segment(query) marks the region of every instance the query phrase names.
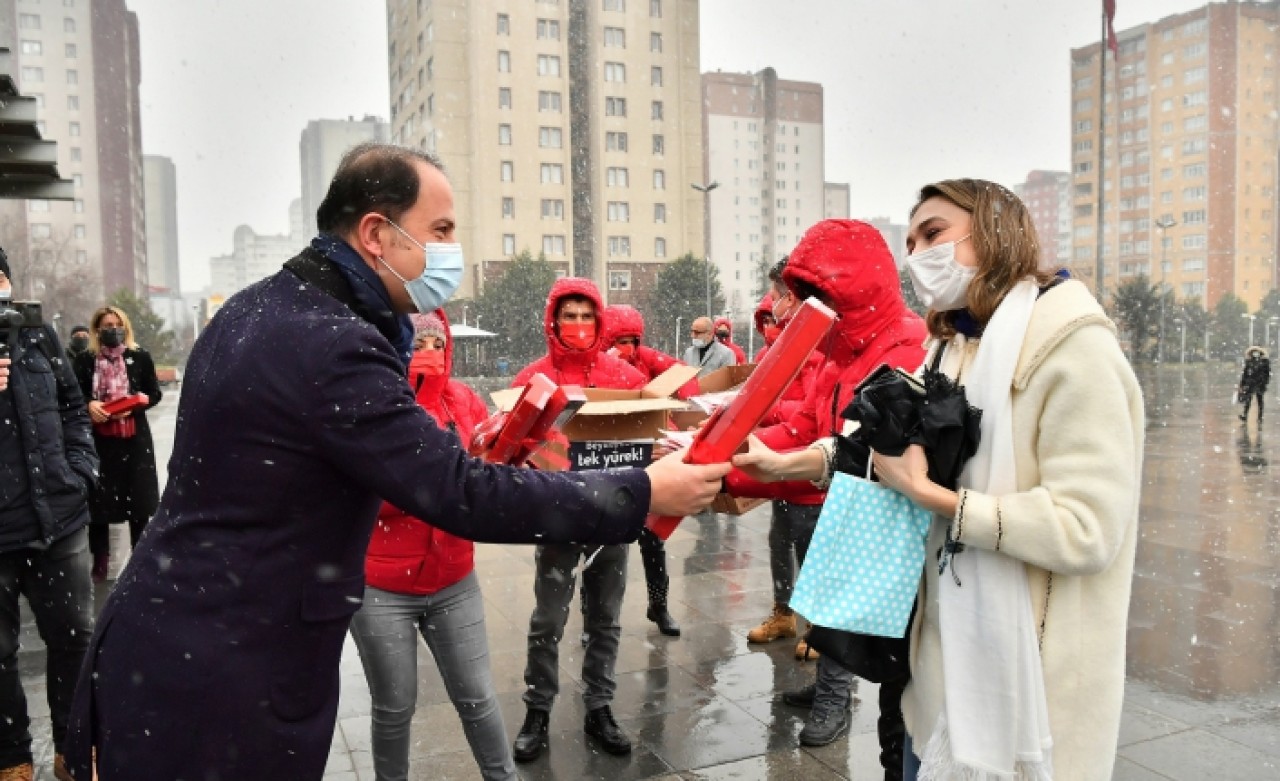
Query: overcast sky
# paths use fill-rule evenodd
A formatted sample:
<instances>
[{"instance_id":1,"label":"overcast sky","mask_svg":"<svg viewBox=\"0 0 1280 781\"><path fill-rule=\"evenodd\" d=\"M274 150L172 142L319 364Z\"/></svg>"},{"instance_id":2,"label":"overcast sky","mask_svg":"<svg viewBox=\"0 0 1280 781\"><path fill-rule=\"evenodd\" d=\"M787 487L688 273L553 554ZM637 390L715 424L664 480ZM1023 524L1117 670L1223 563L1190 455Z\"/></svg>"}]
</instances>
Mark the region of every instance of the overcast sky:
<instances>
[{"instance_id":1,"label":"overcast sky","mask_svg":"<svg viewBox=\"0 0 1280 781\"><path fill-rule=\"evenodd\" d=\"M821 82L825 90L827 180L850 183L854 217L888 216L901 222L920 184L950 176L978 176L1013 185L1034 168L1065 168L1069 161L1069 50L1098 40L1101 0L815 0L780 3L775 0L701 0L702 70L755 71L772 65L782 78ZM288 202L300 195L299 137L308 119L389 114L384 0L127 0L141 21L143 151L172 157L177 166L183 289L196 290L208 282L208 258L231 251L233 229L244 223L263 233L286 231ZM1121 29L1204 5L1203 0L1118 0L1117 27Z\"/></svg>"}]
</instances>

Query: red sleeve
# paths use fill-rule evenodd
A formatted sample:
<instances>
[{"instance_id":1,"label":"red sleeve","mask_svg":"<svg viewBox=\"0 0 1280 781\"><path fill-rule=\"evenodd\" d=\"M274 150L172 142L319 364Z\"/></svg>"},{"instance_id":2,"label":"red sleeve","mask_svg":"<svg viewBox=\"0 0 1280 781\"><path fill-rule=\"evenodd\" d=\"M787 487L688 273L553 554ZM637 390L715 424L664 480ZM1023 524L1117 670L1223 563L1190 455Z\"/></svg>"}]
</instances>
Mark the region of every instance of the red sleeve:
<instances>
[{"instance_id":1,"label":"red sleeve","mask_svg":"<svg viewBox=\"0 0 1280 781\"><path fill-rule=\"evenodd\" d=\"M637 356L648 368L652 377L656 377L675 365L680 363L677 359L658 350L642 345L637 349Z\"/></svg>"},{"instance_id":2,"label":"red sleeve","mask_svg":"<svg viewBox=\"0 0 1280 781\"><path fill-rule=\"evenodd\" d=\"M756 435L762 442L775 451L789 451L807 447L819 438L816 416L810 405L804 405L791 416L786 422L757 430ZM791 500L807 499L820 501L822 494L808 481L790 482L761 483L752 479L739 469L733 469L725 479L725 491L733 496Z\"/></svg>"}]
</instances>

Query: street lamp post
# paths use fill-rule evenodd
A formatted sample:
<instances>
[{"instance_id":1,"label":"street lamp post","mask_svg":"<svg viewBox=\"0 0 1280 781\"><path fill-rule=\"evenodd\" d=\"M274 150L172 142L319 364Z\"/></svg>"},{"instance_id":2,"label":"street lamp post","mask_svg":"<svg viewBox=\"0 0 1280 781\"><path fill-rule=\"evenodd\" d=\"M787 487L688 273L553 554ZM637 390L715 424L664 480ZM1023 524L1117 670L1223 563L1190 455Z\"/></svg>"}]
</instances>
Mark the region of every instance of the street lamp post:
<instances>
[{"instance_id":1,"label":"street lamp post","mask_svg":"<svg viewBox=\"0 0 1280 781\"><path fill-rule=\"evenodd\" d=\"M1256 316L1255 314L1242 314L1242 317L1249 319L1249 336L1248 343L1250 347L1254 344L1254 327Z\"/></svg>"},{"instance_id":2,"label":"street lamp post","mask_svg":"<svg viewBox=\"0 0 1280 781\"><path fill-rule=\"evenodd\" d=\"M706 300L706 316L712 317L711 288L710 282L711 272L710 243L710 221L709 210L710 202L709 197L711 192L719 186L718 182L713 181L706 184L691 183L691 187L704 195L704 253Z\"/></svg>"},{"instance_id":3,"label":"street lamp post","mask_svg":"<svg viewBox=\"0 0 1280 781\"><path fill-rule=\"evenodd\" d=\"M193 345L199 336L199 328L200 324L199 320L200 310L200 306L198 303L193 305L193 310L194 314L193 319Z\"/></svg>"},{"instance_id":4,"label":"street lamp post","mask_svg":"<svg viewBox=\"0 0 1280 781\"><path fill-rule=\"evenodd\" d=\"M1174 322L1179 324L1180 328L1180 340L1181 344L1180 353L1180 364L1185 364L1186 346L1186 321L1182 318L1177 318Z\"/></svg>"},{"instance_id":5,"label":"street lamp post","mask_svg":"<svg viewBox=\"0 0 1280 781\"><path fill-rule=\"evenodd\" d=\"M682 316L677 316L676 321L674 347L674 353L677 357L680 355L679 346L682 321Z\"/></svg>"},{"instance_id":6,"label":"street lamp post","mask_svg":"<svg viewBox=\"0 0 1280 781\"><path fill-rule=\"evenodd\" d=\"M1158 337L1158 362L1163 364L1164 356L1164 334L1165 312L1166 305L1164 291L1165 284L1168 241L1167 240L1167 230L1177 224L1177 220L1166 214L1155 222L1155 227L1161 231L1161 242L1160 283L1157 289L1160 296L1160 317Z\"/></svg>"}]
</instances>

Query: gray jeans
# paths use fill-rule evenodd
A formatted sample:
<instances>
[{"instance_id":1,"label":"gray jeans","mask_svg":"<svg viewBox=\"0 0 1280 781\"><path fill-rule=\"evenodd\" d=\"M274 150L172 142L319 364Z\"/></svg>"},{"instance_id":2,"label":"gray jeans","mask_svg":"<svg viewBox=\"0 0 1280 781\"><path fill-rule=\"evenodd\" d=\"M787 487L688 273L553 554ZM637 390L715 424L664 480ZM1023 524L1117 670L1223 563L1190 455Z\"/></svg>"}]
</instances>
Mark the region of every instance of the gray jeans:
<instances>
[{"instance_id":1,"label":"gray jeans","mask_svg":"<svg viewBox=\"0 0 1280 781\"><path fill-rule=\"evenodd\" d=\"M769 534L770 563L775 604L788 605L791 597L798 570L804 559L821 511L821 505L800 505L778 500L773 501Z\"/></svg>"},{"instance_id":2,"label":"gray jeans","mask_svg":"<svg viewBox=\"0 0 1280 781\"><path fill-rule=\"evenodd\" d=\"M425 640L434 657L449 696L462 721L467 739L484 779L518 779L491 675L482 597L475 571L459 582L431 595L405 595L366 586L363 606L353 617L351 629L369 684L372 702L372 751L377 781L404 781L408 776L411 720L416 708L418 633Z\"/></svg>"},{"instance_id":3,"label":"gray jeans","mask_svg":"<svg viewBox=\"0 0 1280 781\"><path fill-rule=\"evenodd\" d=\"M561 545L543 545L536 548L535 607L530 619L524 700L529 708L550 711L559 690L558 669L558 644L562 638L575 590L574 568L595 550L595 546ZM619 617L625 591L628 545L605 545L591 565L583 573L584 621L588 640L583 662L584 702L588 711L611 703L616 687L614 672L620 636Z\"/></svg>"}]
</instances>

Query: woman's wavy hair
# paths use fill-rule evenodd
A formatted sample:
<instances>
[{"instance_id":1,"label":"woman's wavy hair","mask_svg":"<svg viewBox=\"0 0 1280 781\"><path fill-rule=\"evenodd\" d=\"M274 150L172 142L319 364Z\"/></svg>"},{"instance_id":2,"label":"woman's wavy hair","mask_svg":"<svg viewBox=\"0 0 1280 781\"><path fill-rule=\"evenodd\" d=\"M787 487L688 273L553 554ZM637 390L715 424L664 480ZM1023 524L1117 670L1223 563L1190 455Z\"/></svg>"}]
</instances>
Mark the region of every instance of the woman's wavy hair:
<instances>
[{"instance_id":1,"label":"woman's wavy hair","mask_svg":"<svg viewBox=\"0 0 1280 781\"><path fill-rule=\"evenodd\" d=\"M1022 201L1008 189L991 181L963 178L936 182L923 187L910 213L912 218L924 202L935 197L943 198L972 216L971 241L978 260L977 270L967 292L967 310L978 323L985 326L1009 290L1022 279L1031 276L1042 286L1050 282L1059 269L1041 269L1039 240L1032 218ZM954 319L958 312L931 311L926 315L929 332L937 338L948 338L956 332Z\"/></svg>"},{"instance_id":2,"label":"woman's wavy hair","mask_svg":"<svg viewBox=\"0 0 1280 781\"><path fill-rule=\"evenodd\" d=\"M120 320L125 331L125 337L123 343L128 349L137 349L138 346L134 339L134 333L131 322L127 314L119 307L107 305L102 307L95 311L91 318L90 335L90 349L95 355L101 348L98 334L102 320L108 315L114 315Z\"/></svg>"}]
</instances>

